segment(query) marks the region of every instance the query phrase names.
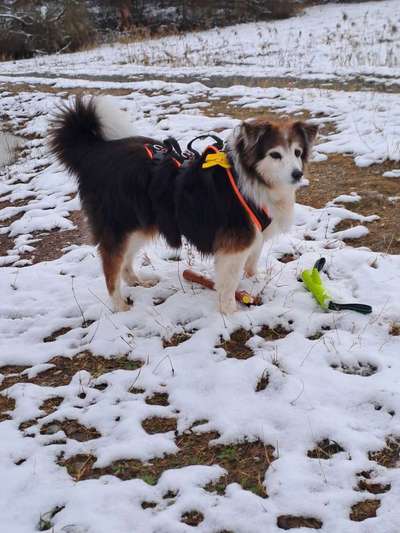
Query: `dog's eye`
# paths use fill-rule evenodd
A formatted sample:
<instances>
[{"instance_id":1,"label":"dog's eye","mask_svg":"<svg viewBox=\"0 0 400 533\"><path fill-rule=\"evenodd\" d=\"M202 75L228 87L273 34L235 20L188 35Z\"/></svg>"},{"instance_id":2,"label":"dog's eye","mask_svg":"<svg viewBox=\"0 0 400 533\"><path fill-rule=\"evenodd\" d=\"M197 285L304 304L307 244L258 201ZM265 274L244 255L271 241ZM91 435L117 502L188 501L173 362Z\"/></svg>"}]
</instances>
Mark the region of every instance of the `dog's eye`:
<instances>
[{"instance_id":1,"label":"dog's eye","mask_svg":"<svg viewBox=\"0 0 400 533\"><path fill-rule=\"evenodd\" d=\"M298 149L295 150L295 155L296 157L300 157L302 155L302 151Z\"/></svg>"},{"instance_id":2,"label":"dog's eye","mask_svg":"<svg viewBox=\"0 0 400 533\"><path fill-rule=\"evenodd\" d=\"M282 159L282 157L280 153L278 152L272 152L268 155L274 159Z\"/></svg>"}]
</instances>

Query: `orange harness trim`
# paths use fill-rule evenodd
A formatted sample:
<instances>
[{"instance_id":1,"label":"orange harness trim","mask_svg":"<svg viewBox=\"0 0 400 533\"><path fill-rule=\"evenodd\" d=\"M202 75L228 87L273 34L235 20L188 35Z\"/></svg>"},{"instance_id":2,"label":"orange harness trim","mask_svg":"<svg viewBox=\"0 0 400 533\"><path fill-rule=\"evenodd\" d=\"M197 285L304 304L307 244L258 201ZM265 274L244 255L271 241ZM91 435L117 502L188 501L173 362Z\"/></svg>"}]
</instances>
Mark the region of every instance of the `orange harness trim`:
<instances>
[{"instance_id":1,"label":"orange harness trim","mask_svg":"<svg viewBox=\"0 0 400 533\"><path fill-rule=\"evenodd\" d=\"M230 168L225 168L226 172L231 185L234 192L253 223L260 232L262 232L262 227L260 222L246 201L238 188L233 176ZM208 146L207 149L210 149L217 153L219 151L216 147L212 146ZM268 217L268 213L264 210L265 213Z\"/></svg>"},{"instance_id":2,"label":"orange harness trim","mask_svg":"<svg viewBox=\"0 0 400 533\"><path fill-rule=\"evenodd\" d=\"M146 144L143 145L150 159L154 159L154 154L150 147ZM173 157L171 157L172 161L173 161L177 168L181 167L182 165L178 160Z\"/></svg>"}]
</instances>

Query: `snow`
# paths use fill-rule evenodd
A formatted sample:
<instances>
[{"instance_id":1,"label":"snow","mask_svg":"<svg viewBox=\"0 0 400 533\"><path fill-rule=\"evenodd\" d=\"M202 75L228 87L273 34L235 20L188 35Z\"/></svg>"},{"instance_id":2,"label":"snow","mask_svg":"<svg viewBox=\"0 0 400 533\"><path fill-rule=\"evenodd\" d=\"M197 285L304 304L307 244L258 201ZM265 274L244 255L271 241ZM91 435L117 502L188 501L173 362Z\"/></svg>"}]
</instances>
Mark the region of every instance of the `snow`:
<instances>
[{"instance_id":1,"label":"snow","mask_svg":"<svg viewBox=\"0 0 400 533\"><path fill-rule=\"evenodd\" d=\"M241 280L240 287L262 296L262 306L242 308L234 316L224 317L216 312L216 294L182 280L182 271L188 267L213 277L212 262L185 245L178 254L156 241L140 256L137 263L145 277L157 273L161 281L152 288L123 287L135 304L129 312L112 314L96 249L89 245L70 245L59 259L30 265L23 251L35 251L37 232L72 229L71 214L80 208L73 179L49 157L46 145L49 117L70 89L83 88L121 93L114 100L121 109L127 109L133 126L141 134L166 137L172 133L183 144L196 135L211 131L225 138L238 121L229 115L232 110L248 110L248 117L266 107L276 113L308 112L315 123L331 126L331 132L321 136L313 153L313 161L323 161L334 153L351 156L359 167L384 161L399 161L400 103L397 93L312 88L214 86L206 82L84 79L103 70L109 74L202 71L202 54L188 53L191 64L171 68L160 55L175 46L176 55L189 43L203 42L204 54L219 53L218 43L229 38L232 66L213 66L213 54L207 71L218 75L236 70L254 76L267 66L271 75L301 73L305 76L386 76L386 82L396 78L398 67L394 56L388 61L389 44L376 42L383 36L395 39L387 22L399 18L399 3L388 1L312 8L300 20L304 28L296 41L296 52L288 36L293 35L295 20L214 30L140 45L113 46L76 54L1 64L0 84L18 80L32 86L30 91L2 92L1 111L8 115L13 131L26 139L22 156L0 173L0 236L13 237L8 253L0 258L0 384L7 376L1 374L1 366L22 365L28 367L22 374L31 380L52 368L54 355L74 358L87 351L111 359L124 356L142 366L95 373L78 370L68 384L55 386L18 382L2 392L16 401L10 420L0 422L0 529L14 533L33 533L42 519L50 519L55 533L184 533L193 530L181 522L182 513L196 509L205 515L198 532L215 533L228 529L236 533L278 533L277 517L282 514L312 516L323 521L322 533L399 533L400 512L397 507L400 495L399 469L387 469L369 459L368 452L383 448L388 435L400 436L399 338L389 333L392 326L400 323L400 257L345 245L344 239L359 239L377 217L350 211L363 196L362 183L357 194L339 194L320 209L297 204L291 232L265 245L256 278ZM225 472L217 460L165 471L153 486L140 479L122 481L111 475L75 482L56 461L79 454L97 457L95 466L102 467L122 458L150 462L180 448L174 432L148 434L141 424L149 417L158 416L177 419L177 431L220 434L209 445L259 441L274 447L274 459L263 480L269 497L264 500L236 483L229 484L224 495L203 489L209 482L216 482ZM366 316L348 311L325 313L297 279L321 257L327 259L323 282L336 301L372 304L373 314ZM389 492L378 496L382 502L376 517L363 522L349 521L350 506L373 495L355 491L359 472L371 470L373 481L392 485ZM254 355L246 360L228 358L220 342L241 326L254 334L248 343ZM56 423L72 419L97 430L102 436L82 442L66 436ZM345 450L323 461L306 455L320 440L333 439ZM356 64L342 63L348 52L334 31L339 22L358 52ZM273 51L281 42L271 43L271 53L261 57L263 39L267 33L286 40L284 62ZM121 65L129 51L134 56L145 46L155 66ZM289 332L284 338L272 342L259 336L261 326L282 327ZM169 406L149 405L146 398L157 392L168 393ZM52 415L41 410L42 402L58 396L63 401ZM163 340L187 332L189 339L176 346L164 347ZM212 116L212 100L228 102L223 116ZM256 392L258 380L267 372L269 383L265 390ZM343 220L354 220L354 227L338 232L335 227ZM20 431L19 424L38 417L38 423ZM42 342L61 328L68 328L51 342ZM156 508L142 509L142 501L156 502ZM53 423L55 433L41 433L43 427ZM288 253L295 259L285 264L278 259ZM61 77L50 79L44 75L50 71ZM396 170L382 174L397 178ZM243 59L240 50L250 50ZM54 508L63 508L52 518Z\"/></svg>"},{"instance_id":2,"label":"snow","mask_svg":"<svg viewBox=\"0 0 400 533\"><path fill-rule=\"evenodd\" d=\"M101 69L110 76L138 75L148 73L165 76L189 75L197 74L205 76L299 77L306 79L350 79L361 76L372 81L395 83L400 73L399 52L399 35L400 5L397 0L386 0L379 2L369 2L365 5L326 5L309 8L300 17L274 22L251 23L199 32L123 44L119 43L75 54L56 55L3 64L4 73L26 73L33 72L50 74L98 75Z\"/></svg>"}]
</instances>

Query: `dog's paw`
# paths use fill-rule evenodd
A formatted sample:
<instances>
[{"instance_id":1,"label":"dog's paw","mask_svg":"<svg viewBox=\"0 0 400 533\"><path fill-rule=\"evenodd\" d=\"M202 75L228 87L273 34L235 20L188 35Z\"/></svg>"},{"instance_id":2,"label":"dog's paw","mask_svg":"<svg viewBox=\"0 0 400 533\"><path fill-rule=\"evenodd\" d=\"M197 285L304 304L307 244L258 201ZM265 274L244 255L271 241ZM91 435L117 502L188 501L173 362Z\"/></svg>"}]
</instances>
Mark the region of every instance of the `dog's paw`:
<instances>
[{"instance_id":1,"label":"dog's paw","mask_svg":"<svg viewBox=\"0 0 400 533\"><path fill-rule=\"evenodd\" d=\"M153 277L140 278L139 282L140 286L148 288L152 287L158 284L160 280L161 279L155 276Z\"/></svg>"},{"instance_id":2,"label":"dog's paw","mask_svg":"<svg viewBox=\"0 0 400 533\"><path fill-rule=\"evenodd\" d=\"M140 284L140 280L137 276L132 270L124 269L122 276L125 282L128 286L135 286Z\"/></svg>"},{"instance_id":3,"label":"dog's paw","mask_svg":"<svg viewBox=\"0 0 400 533\"><path fill-rule=\"evenodd\" d=\"M220 304L220 311L225 315L230 315L236 312L237 310L237 305L235 299L228 299L230 300L221 301Z\"/></svg>"},{"instance_id":4,"label":"dog's paw","mask_svg":"<svg viewBox=\"0 0 400 533\"><path fill-rule=\"evenodd\" d=\"M120 297L115 297L111 300L113 300L113 307L115 312L124 312L129 310L131 306L122 298Z\"/></svg>"},{"instance_id":5,"label":"dog's paw","mask_svg":"<svg viewBox=\"0 0 400 533\"><path fill-rule=\"evenodd\" d=\"M255 276L256 276L257 272L255 268L246 268L244 271L245 277L247 278L251 278Z\"/></svg>"}]
</instances>

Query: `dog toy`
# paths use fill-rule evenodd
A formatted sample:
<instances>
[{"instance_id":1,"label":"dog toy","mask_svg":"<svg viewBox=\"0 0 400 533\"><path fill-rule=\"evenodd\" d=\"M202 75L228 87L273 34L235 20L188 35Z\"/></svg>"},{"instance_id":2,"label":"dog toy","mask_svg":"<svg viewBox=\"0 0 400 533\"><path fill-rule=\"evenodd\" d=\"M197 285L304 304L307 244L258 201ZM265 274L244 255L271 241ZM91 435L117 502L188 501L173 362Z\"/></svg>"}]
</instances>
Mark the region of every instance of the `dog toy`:
<instances>
[{"instance_id":1,"label":"dog toy","mask_svg":"<svg viewBox=\"0 0 400 533\"><path fill-rule=\"evenodd\" d=\"M315 264L312 269L304 270L301 275L301 278L307 288L312 294L320 306L325 310L352 310L364 314L368 314L372 312L372 307L366 304L348 303L347 304L334 302L324 286L320 274L326 262L325 258L320 258Z\"/></svg>"},{"instance_id":2,"label":"dog toy","mask_svg":"<svg viewBox=\"0 0 400 533\"><path fill-rule=\"evenodd\" d=\"M188 269L183 271L183 276L186 281L197 283L214 291L215 287L215 283L210 279L200 274ZM262 303L261 297L257 296L253 296L246 291L243 290L239 291L239 290L235 292L235 298L238 302L243 304L247 306L256 305L261 305Z\"/></svg>"}]
</instances>

